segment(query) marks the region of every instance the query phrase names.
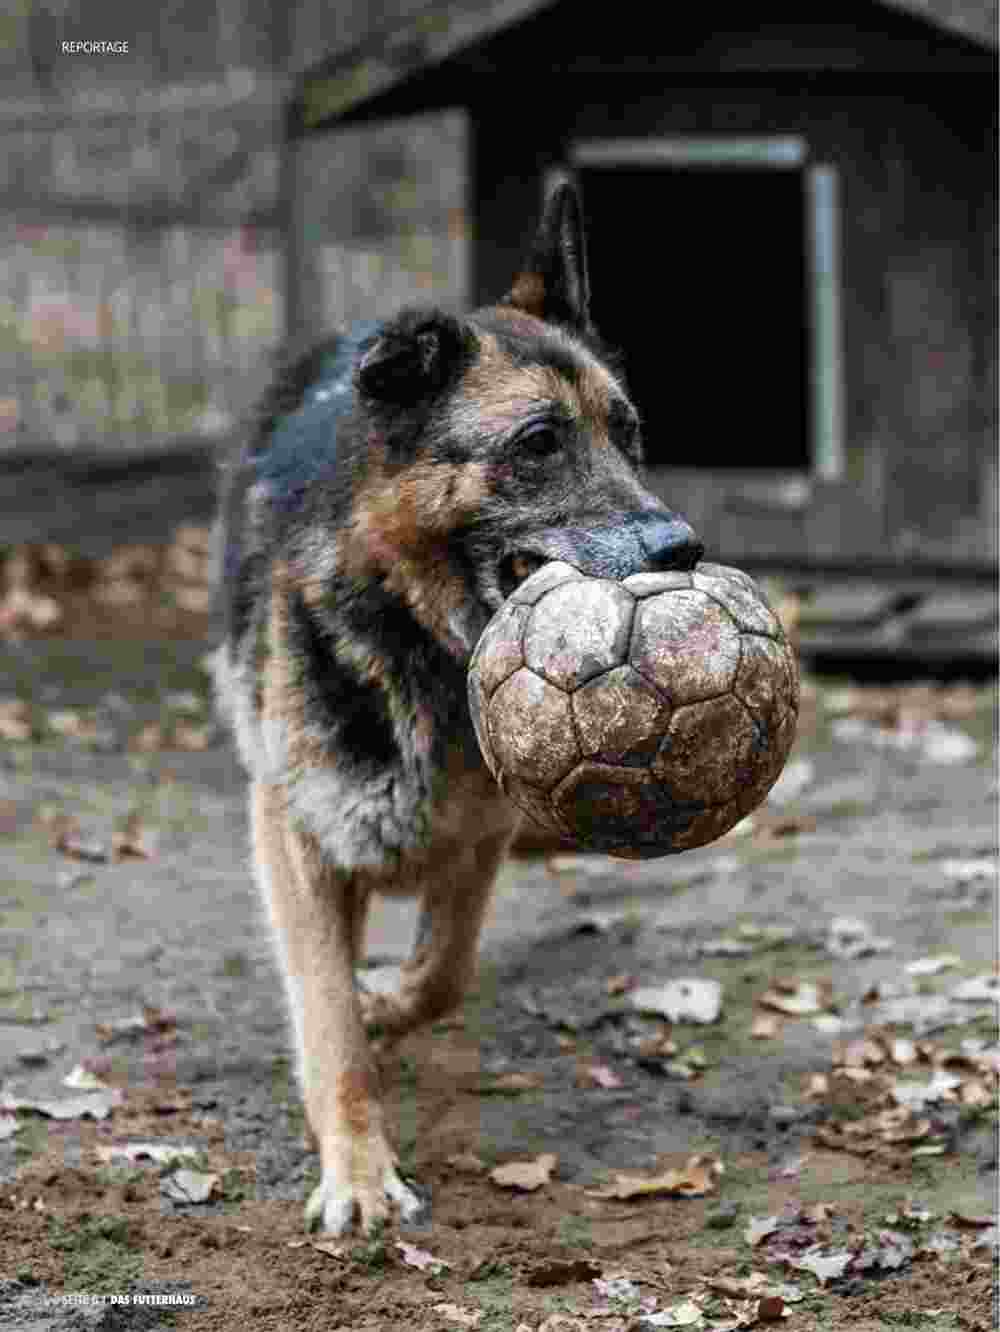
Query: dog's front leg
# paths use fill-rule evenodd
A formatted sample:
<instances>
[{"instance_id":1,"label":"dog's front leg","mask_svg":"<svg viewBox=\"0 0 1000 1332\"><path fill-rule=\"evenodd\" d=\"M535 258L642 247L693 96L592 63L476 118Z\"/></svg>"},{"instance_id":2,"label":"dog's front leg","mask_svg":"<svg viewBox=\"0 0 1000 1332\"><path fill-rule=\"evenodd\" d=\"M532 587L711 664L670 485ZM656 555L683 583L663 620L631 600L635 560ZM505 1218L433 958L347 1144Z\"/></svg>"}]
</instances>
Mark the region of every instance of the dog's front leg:
<instances>
[{"instance_id":1,"label":"dog's front leg","mask_svg":"<svg viewBox=\"0 0 1000 1332\"><path fill-rule=\"evenodd\" d=\"M398 1204L404 1220L414 1218L423 1204L398 1176L395 1157L386 1140L376 1068L364 1033L354 979L356 956L369 894L356 878L324 863L317 847L289 822L281 789L258 782L252 792L253 847L259 882L270 912L288 997L307 1118L320 1150L322 1175L306 1207L306 1223L339 1234L351 1227L358 1212L362 1230L367 1231L386 1218L389 1200Z\"/></svg>"},{"instance_id":2,"label":"dog's front leg","mask_svg":"<svg viewBox=\"0 0 1000 1332\"><path fill-rule=\"evenodd\" d=\"M369 1030L385 1048L410 1031L454 1010L461 1002L476 967L479 934L496 874L512 835L512 828L506 827L478 842L472 842L442 858L422 896L421 909L413 952L402 968L398 993L391 995L370 994L362 996L363 1015Z\"/></svg>"}]
</instances>

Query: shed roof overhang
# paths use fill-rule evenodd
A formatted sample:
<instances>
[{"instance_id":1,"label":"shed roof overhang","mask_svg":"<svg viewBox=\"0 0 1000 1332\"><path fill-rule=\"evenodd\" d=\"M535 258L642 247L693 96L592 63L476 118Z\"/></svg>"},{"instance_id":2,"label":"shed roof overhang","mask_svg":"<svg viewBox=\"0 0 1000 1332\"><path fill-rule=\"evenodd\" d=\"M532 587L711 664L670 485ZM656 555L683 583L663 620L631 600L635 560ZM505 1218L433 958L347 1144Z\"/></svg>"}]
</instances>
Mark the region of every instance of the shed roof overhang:
<instances>
[{"instance_id":1,"label":"shed roof overhang","mask_svg":"<svg viewBox=\"0 0 1000 1332\"><path fill-rule=\"evenodd\" d=\"M563 0L434 0L430 6L387 27L374 28L355 44L331 51L299 76L289 102L287 128L293 138L338 126L411 114L472 102L484 77L499 71L503 63L491 55L490 42L512 29L559 7ZM919 20L970 53L973 62L994 55L998 46L998 0L871 0L872 10L890 10L903 19ZM629 77L671 74L714 76L727 71L711 63L699 71L691 59L679 65L665 52L658 71L656 54L650 54L645 72L628 67ZM742 79L752 79L755 71L744 66L738 71ZM806 60L799 71L821 72ZM581 66L569 56L566 68ZM769 71L756 71L766 80Z\"/></svg>"}]
</instances>

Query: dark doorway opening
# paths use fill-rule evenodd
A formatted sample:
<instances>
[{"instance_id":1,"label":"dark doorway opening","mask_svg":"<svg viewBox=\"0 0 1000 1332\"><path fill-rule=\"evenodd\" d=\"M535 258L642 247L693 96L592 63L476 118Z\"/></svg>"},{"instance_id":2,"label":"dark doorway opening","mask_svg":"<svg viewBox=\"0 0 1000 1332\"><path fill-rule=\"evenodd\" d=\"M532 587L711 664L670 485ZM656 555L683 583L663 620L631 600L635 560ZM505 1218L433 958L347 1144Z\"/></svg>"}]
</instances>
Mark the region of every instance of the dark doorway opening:
<instances>
[{"instance_id":1,"label":"dark doorway opening","mask_svg":"<svg viewBox=\"0 0 1000 1332\"><path fill-rule=\"evenodd\" d=\"M810 464L809 382L804 176L798 170L587 166L578 172L588 224L594 321L603 338L623 353L630 391L643 416L646 453L649 464L736 469L808 469Z\"/></svg>"}]
</instances>

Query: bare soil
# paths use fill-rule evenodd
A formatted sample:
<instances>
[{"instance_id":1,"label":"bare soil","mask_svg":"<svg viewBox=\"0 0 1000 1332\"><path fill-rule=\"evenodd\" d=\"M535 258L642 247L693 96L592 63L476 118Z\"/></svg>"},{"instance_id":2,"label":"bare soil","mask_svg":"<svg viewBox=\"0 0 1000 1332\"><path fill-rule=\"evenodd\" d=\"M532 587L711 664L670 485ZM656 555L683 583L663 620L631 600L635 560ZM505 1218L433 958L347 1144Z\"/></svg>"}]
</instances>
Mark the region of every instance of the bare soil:
<instances>
[{"instance_id":1,"label":"bare soil","mask_svg":"<svg viewBox=\"0 0 1000 1332\"><path fill-rule=\"evenodd\" d=\"M227 742L211 728L199 638L142 637L134 619L129 636L31 638L0 645L0 671L31 716L32 739L0 744L0 1097L32 1102L115 1099L105 1118L28 1106L0 1114L0 1328L388 1330L725 1328L780 1320L791 1329L986 1328L996 1325L996 1133L995 872L954 865L996 857L995 688L980 689L953 728L977 741L977 755L953 764L922 757L919 748L835 738L839 682L813 681L795 753L804 784L745 829L695 853L638 866L537 854L511 861L499 886L478 985L457 1017L408 1041L382 1069L403 1166L430 1198L430 1220L419 1228L332 1244L302 1230L302 1207L319 1165L306 1146L275 971L246 866L242 784ZM681 978L719 981L722 1014L708 1025L635 1012L630 993ZM407 950L413 912L390 903L374 919L369 943L375 984ZM141 1143L173 1146L210 1190L205 1202L185 1201L176 1160L157 1163L134 1149ZM531 1191L497 1183L494 1168L555 1155L551 1177ZM871 950L831 945L831 923L858 916L871 928ZM899 1083L945 1081L908 1112ZM96 722L55 732L47 722L67 710ZM98 1089L72 1090L63 1079L82 1065ZM909 962L953 954L940 970L905 971ZM632 1191L626 1182L661 1177L660 1188L623 1198ZM954 999L956 987L979 978L980 999ZM187 751L172 746L180 722L196 737ZM162 747L136 742L155 725Z\"/></svg>"}]
</instances>

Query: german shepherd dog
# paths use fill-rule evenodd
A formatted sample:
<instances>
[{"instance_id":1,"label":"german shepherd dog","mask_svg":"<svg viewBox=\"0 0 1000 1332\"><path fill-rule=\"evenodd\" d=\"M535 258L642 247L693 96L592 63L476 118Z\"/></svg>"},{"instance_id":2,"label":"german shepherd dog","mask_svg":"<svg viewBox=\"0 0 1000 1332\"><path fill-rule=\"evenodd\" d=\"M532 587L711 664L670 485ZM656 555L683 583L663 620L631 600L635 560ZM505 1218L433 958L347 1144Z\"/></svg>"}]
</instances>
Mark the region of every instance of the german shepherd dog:
<instances>
[{"instance_id":1,"label":"german shepherd dog","mask_svg":"<svg viewBox=\"0 0 1000 1332\"><path fill-rule=\"evenodd\" d=\"M549 560L564 560L597 577L694 567L703 552L690 527L643 487L639 416L591 324L582 217L576 193L564 184L550 198L525 265L500 303L459 319L436 308L414 309L323 342L288 368L265 397L250 439L230 469L222 509L223 580L228 633L216 657L216 690L249 774L253 861L274 933L287 995L308 1122L321 1154L321 1179L306 1207L307 1223L338 1235L358 1223L365 1232L386 1219L390 1202L410 1222L424 1209L420 1195L401 1178L384 1127L376 1068L365 1028L390 1041L458 1006L475 965L477 939L493 880L520 817L489 775L478 749L467 706L466 669L482 628L520 581ZM368 994L354 977L371 892L421 898L421 917L413 951L393 999Z\"/></svg>"}]
</instances>

